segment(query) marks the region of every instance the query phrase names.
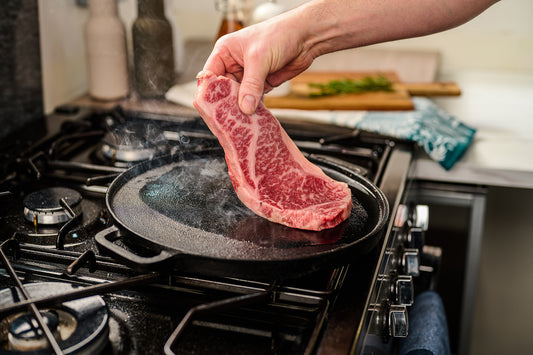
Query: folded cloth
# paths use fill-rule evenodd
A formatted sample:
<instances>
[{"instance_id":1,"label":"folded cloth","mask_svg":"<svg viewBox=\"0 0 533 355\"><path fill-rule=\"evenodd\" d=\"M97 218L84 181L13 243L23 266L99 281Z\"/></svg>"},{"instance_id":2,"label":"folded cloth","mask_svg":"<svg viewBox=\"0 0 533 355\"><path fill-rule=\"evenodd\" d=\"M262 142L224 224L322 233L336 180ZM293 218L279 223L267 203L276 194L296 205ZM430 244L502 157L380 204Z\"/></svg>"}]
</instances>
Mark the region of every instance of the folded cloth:
<instances>
[{"instance_id":1,"label":"folded cloth","mask_svg":"<svg viewBox=\"0 0 533 355\"><path fill-rule=\"evenodd\" d=\"M413 97L415 109L411 111L357 111L343 110L339 111L317 110L271 109L272 113L281 121L302 120L335 125L374 132L392 137L416 142L429 156L443 167L448 170L460 159L471 143L475 134L476 130L460 122L454 117L438 107L434 102L427 98L421 97ZM166 94L166 99L185 106L192 107L196 85L196 81L175 85Z\"/></svg>"},{"instance_id":2,"label":"folded cloth","mask_svg":"<svg viewBox=\"0 0 533 355\"><path fill-rule=\"evenodd\" d=\"M409 321L408 336L400 341L398 355L450 355L450 349L447 322L443 304L439 295L433 291L424 291L417 296L413 305L409 311Z\"/></svg>"}]
</instances>

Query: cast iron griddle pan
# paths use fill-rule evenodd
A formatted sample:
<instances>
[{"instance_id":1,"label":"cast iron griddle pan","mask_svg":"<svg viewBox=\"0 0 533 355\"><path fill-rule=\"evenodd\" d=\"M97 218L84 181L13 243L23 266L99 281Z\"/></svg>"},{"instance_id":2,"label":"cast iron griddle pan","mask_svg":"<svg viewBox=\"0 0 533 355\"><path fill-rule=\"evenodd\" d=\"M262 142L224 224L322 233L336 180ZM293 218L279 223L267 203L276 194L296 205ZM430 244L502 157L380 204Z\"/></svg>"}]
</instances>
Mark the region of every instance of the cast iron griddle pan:
<instances>
[{"instance_id":1,"label":"cast iron griddle pan","mask_svg":"<svg viewBox=\"0 0 533 355\"><path fill-rule=\"evenodd\" d=\"M323 169L326 174L337 180L346 182L352 191L353 205L351 216L337 227L318 232L295 229L274 223L256 215L241 203L233 189L222 150L217 149L157 158L134 166L120 175L111 183L106 196L107 206L113 218L120 227L113 226L97 234L96 239L99 244L123 259L142 269L170 262L188 272L222 276L284 279L303 275L328 266L334 266L367 251L377 243L388 216L388 204L382 192L366 179L325 160L311 161ZM141 256L124 246L133 244L151 250L155 255ZM122 245L115 242L116 234L121 234ZM119 233L125 229L131 233Z\"/></svg>"}]
</instances>

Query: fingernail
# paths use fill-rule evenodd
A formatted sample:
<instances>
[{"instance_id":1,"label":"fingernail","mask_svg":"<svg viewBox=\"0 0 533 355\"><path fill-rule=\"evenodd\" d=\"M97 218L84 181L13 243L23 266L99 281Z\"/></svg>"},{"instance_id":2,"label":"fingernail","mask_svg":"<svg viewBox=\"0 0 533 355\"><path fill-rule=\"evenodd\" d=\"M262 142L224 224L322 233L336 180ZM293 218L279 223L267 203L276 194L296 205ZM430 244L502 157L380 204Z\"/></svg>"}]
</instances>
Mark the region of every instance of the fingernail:
<instances>
[{"instance_id":1,"label":"fingernail","mask_svg":"<svg viewBox=\"0 0 533 355\"><path fill-rule=\"evenodd\" d=\"M255 113L256 106L256 102L255 97L254 97L251 95L245 95L242 101L242 111L247 114L252 114L254 111Z\"/></svg>"}]
</instances>

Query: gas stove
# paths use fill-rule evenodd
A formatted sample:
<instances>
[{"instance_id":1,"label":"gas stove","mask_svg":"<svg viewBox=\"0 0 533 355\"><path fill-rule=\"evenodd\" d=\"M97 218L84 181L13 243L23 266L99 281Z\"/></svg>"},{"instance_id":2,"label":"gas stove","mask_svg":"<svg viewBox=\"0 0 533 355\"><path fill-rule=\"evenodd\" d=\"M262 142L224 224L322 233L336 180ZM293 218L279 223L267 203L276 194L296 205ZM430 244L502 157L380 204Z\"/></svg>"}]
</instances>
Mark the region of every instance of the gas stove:
<instances>
[{"instance_id":1,"label":"gas stove","mask_svg":"<svg viewBox=\"0 0 533 355\"><path fill-rule=\"evenodd\" d=\"M143 162L178 152L195 152L218 148L218 142L199 117L155 114L126 111L119 106L108 111L64 105L48 117L49 134L31 143L20 141L6 148L0 168L0 230L2 267L0 271L0 352L5 353L126 354L176 353L267 354L332 354L386 352L394 350L395 338L407 335L407 310L414 297L413 277L420 276L419 262L424 230L427 226L427 212L422 206L412 207L404 204L411 146L375 134L307 123L285 123L284 127L305 155L319 161L328 161L375 184L388 200L389 216L373 247L346 262L288 279L241 278L228 275L207 276L190 270L183 271L178 262L152 268L130 262L99 244L94 237L115 226L105 201L109 185L122 173ZM153 251L128 244L127 233L118 232L117 240L142 260L154 258Z\"/></svg>"}]
</instances>

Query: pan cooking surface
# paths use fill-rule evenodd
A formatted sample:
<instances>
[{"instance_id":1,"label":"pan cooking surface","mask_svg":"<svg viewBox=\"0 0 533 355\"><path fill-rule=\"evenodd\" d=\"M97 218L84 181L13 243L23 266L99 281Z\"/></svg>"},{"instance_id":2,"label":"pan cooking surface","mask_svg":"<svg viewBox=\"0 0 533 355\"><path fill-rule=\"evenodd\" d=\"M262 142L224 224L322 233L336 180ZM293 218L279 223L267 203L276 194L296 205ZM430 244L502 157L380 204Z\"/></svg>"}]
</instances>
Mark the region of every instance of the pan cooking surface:
<instances>
[{"instance_id":1,"label":"pan cooking surface","mask_svg":"<svg viewBox=\"0 0 533 355\"><path fill-rule=\"evenodd\" d=\"M335 179L347 182L352 189L353 206L350 218L334 228L318 232L295 229L271 222L256 215L239 201L227 172L227 165L222 155L210 155L180 160L169 158L165 161L142 165L127 172L113 183L108 196L108 203L116 219L125 227L142 238L167 248L193 255L244 260L267 260L303 257L355 242L365 237L375 228L383 213L377 205L372 192L339 172L322 167L326 173Z\"/></svg>"},{"instance_id":2,"label":"pan cooking surface","mask_svg":"<svg viewBox=\"0 0 533 355\"><path fill-rule=\"evenodd\" d=\"M256 215L239 200L229 178L224 160L220 158L207 160L199 159L187 164L175 164L170 171L162 174L160 178L146 184L140 191L140 199L152 209L163 214L173 220L198 229L234 239L252 242L263 246L284 248L297 245L326 244L335 242L342 237L342 231L344 227L320 233L294 229L274 223ZM357 200L354 205L359 211L353 215L351 226L354 232L361 231L368 215ZM157 176L159 171L153 171Z\"/></svg>"}]
</instances>

